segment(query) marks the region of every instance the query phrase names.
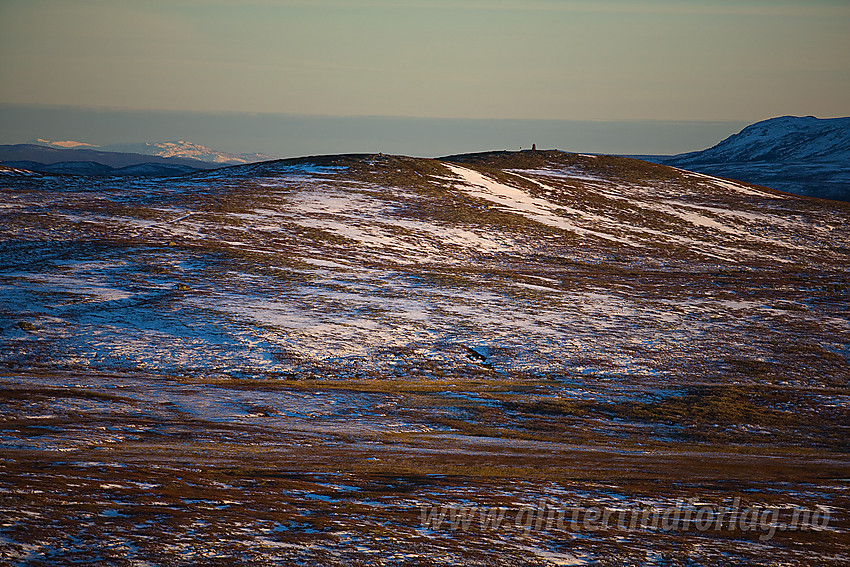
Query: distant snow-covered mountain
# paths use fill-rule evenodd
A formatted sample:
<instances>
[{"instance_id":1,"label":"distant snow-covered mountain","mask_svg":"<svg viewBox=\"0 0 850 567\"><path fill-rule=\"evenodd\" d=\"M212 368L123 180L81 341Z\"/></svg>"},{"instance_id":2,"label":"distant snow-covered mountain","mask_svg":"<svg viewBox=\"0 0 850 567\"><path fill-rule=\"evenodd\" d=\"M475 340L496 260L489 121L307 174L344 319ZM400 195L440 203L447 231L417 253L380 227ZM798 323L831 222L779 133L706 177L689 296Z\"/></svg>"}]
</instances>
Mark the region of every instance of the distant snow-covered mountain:
<instances>
[{"instance_id":1,"label":"distant snow-covered mountain","mask_svg":"<svg viewBox=\"0 0 850 567\"><path fill-rule=\"evenodd\" d=\"M103 146L102 149L108 151L126 152L165 157L173 157L190 158L225 165L233 165L272 160L277 158L266 154L256 153L237 154L220 151L195 143L180 140L164 142L151 142L131 144L120 144Z\"/></svg>"},{"instance_id":2,"label":"distant snow-covered mountain","mask_svg":"<svg viewBox=\"0 0 850 567\"><path fill-rule=\"evenodd\" d=\"M697 163L770 162L791 162L807 160L828 161L850 161L850 118L819 119L813 116L801 117L785 116L767 120L750 125L738 133L727 138L718 144L706 150L673 156L680 163L692 162Z\"/></svg>"},{"instance_id":3,"label":"distant snow-covered mountain","mask_svg":"<svg viewBox=\"0 0 850 567\"><path fill-rule=\"evenodd\" d=\"M755 183L795 194L850 201L850 117L822 119L811 116L804 117L784 116L755 123L706 150L670 156L643 156L644 159L689 170Z\"/></svg>"},{"instance_id":4,"label":"distant snow-covered mountain","mask_svg":"<svg viewBox=\"0 0 850 567\"><path fill-rule=\"evenodd\" d=\"M72 141L52 141L39 138L29 143L55 148L70 149L96 149L100 151L141 154L166 158L178 158L191 159L223 165L234 165L259 162L276 159L276 157L267 154L255 153L236 154L217 150L198 144L181 140L162 142L150 142L115 144L100 146L84 142Z\"/></svg>"},{"instance_id":5,"label":"distant snow-covered mountain","mask_svg":"<svg viewBox=\"0 0 850 567\"><path fill-rule=\"evenodd\" d=\"M98 148L99 146L89 143L69 140L65 141L51 141L40 138L26 142L32 144L42 145L55 148L71 149L84 148Z\"/></svg>"},{"instance_id":6,"label":"distant snow-covered mountain","mask_svg":"<svg viewBox=\"0 0 850 567\"><path fill-rule=\"evenodd\" d=\"M62 145L47 146L40 144L16 144L14 145L0 145L0 165L42 173L59 174L108 176L119 175L150 176L165 176L182 175L202 170L216 169L220 164L182 157L165 157L135 153L105 151L86 147L75 147L69 148Z\"/></svg>"}]
</instances>

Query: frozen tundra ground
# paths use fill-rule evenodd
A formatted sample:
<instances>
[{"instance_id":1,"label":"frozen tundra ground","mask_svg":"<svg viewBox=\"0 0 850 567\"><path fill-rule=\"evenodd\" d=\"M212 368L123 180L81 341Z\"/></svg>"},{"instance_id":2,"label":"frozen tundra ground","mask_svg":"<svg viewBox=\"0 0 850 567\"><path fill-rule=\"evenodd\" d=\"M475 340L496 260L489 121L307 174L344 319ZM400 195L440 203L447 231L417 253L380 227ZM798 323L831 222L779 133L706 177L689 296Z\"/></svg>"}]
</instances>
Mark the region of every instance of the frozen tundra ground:
<instances>
[{"instance_id":1,"label":"frozen tundra ground","mask_svg":"<svg viewBox=\"0 0 850 567\"><path fill-rule=\"evenodd\" d=\"M474 154L433 160L381 155L327 156L239 166L182 178L152 179L45 176L5 168L0 176L0 561L13 565L842 565L850 563L850 443L850 204L811 199L629 159L538 151Z\"/></svg>"}]
</instances>

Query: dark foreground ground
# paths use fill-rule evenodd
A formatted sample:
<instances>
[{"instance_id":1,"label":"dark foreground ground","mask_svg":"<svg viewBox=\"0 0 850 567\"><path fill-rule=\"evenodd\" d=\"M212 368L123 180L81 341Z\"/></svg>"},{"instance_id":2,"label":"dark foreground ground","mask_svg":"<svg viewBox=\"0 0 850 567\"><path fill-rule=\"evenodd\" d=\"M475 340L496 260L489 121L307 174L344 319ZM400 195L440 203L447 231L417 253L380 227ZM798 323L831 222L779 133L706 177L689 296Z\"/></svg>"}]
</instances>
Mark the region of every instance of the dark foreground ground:
<instances>
[{"instance_id":1,"label":"dark foreground ground","mask_svg":"<svg viewBox=\"0 0 850 567\"><path fill-rule=\"evenodd\" d=\"M760 435L758 423L757 392L708 386L671 404L629 404L552 401L566 385L535 382L386 383L182 382L141 376L8 374L0 380L3 444L0 471L0 558L11 565L520 565L844 565L849 559L850 464L840 447L794 448L801 422L774 422L770 436ZM714 405L715 419L704 418L705 404ZM665 411L690 427L668 424ZM813 427L836 428L826 419Z\"/></svg>"}]
</instances>

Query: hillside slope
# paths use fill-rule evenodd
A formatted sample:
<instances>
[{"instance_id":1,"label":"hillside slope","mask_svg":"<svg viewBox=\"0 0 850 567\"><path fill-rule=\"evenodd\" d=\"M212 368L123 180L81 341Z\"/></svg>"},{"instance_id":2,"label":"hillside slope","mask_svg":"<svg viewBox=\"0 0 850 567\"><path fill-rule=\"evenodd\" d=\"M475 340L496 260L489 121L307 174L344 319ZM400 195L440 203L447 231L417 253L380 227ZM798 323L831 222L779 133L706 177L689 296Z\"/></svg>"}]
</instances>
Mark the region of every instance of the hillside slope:
<instances>
[{"instance_id":1,"label":"hillside slope","mask_svg":"<svg viewBox=\"0 0 850 567\"><path fill-rule=\"evenodd\" d=\"M844 565L848 556L850 452L850 204L808 198L626 158L529 151L451 156L437 160L381 155L322 156L235 166L167 180L43 175L0 167L0 504L0 557L21 563L296 565L777 565ZM731 508L749 523L732 522Z\"/></svg>"},{"instance_id":2,"label":"hillside slope","mask_svg":"<svg viewBox=\"0 0 850 567\"><path fill-rule=\"evenodd\" d=\"M810 379L811 365L838 364L822 378L847 371L832 300L821 303L815 290L843 284L849 264L847 207L800 199L774 191L627 159L544 152L461 155L441 161L389 156L344 156L272 162L227 168L162 185L157 182L72 182L59 194L36 187L24 193L8 188L3 233L8 263L24 257L39 258L37 272L17 274L8 284L10 326L23 312L43 313L51 346L50 364L109 368L131 363L155 371L205 372L228 361L222 372L253 375L325 372L330 360L336 376L481 369L468 361L466 347L487 349L487 372L573 373L664 378L724 376L740 360L766 361L767 374L788 381ZM34 346L30 334L11 334L4 349L5 360L21 363ZM812 354L804 366L784 348L789 340L809 345ZM78 306L52 310L51 296L58 293L79 296ZM808 329L806 336L774 323L789 318ZM139 332L161 334L163 341L135 342ZM55 335L49 329L70 324L80 332ZM146 320L158 320L163 329L138 328ZM231 322L214 330L212 313ZM183 345L180 358L172 356L173 340ZM53 234L74 235L70 243L55 241ZM31 304L35 291L44 303Z\"/></svg>"}]
</instances>

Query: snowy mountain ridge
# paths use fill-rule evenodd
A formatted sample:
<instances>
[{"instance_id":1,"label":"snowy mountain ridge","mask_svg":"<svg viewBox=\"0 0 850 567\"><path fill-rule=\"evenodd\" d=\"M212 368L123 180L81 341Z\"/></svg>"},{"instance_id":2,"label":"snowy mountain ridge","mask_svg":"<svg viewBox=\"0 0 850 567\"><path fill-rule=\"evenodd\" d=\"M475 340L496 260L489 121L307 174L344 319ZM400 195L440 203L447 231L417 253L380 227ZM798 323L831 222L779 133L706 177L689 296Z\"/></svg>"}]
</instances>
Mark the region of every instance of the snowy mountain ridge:
<instances>
[{"instance_id":1,"label":"snowy mountain ridge","mask_svg":"<svg viewBox=\"0 0 850 567\"><path fill-rule=\"evenodd\" d=\"M104 146L103 150L138 153L163 157L176 157L191 158L224 165L233 165L251 163L276 159L276 157L267 154L255 153L234 154L213 149L203 145L181 140L162 142L148 142L132 144L120 144Z\"/></svg>"},{"instance_id":2,"label":"snowy mountain ridge","mask_svg":"<svg viewBox=\"0 0 850 567\"><path fill-rule=\"evenodd\" d=\"M706 150L677 155L672 158L683 164L688 162L703 163L769 161L782 162L808 160L850 162L850 117L843 118L821 119L811 116L804 117L784 116L755 123Z\"/></svg>"},{"instance_id":3,"label":"snowy mountain ridge","mask_svg":"<svg viewBox=\"0 0 850 567\"><path fill-rule=\"evenodd\" d=\"M800 195L839 200L850 201L850 117L822 119L811 116L802 117L784 116L755 123L706 150L669 156L639 156L646 160L706 174L749 182Z\"/></svg>"},{"instance_id":4,"label":"snowy mountain ridge","mask_svg":"<svg viewBox=\"0 0 850 567\"><path fill-rule=\"evenodd\" d=\"M74 141L52 141L40 138L31 143L53 148L70 149L96 149L100 151L141 154L167 158L178 158L193 159L206 162L224 165L236 165L276 159L275 156L259 153L251 153L237 154L216 150L203 145L181 140L161 142L151 142L112 144L101 146L84 142Z\"/></svg>"}]
</instances>

